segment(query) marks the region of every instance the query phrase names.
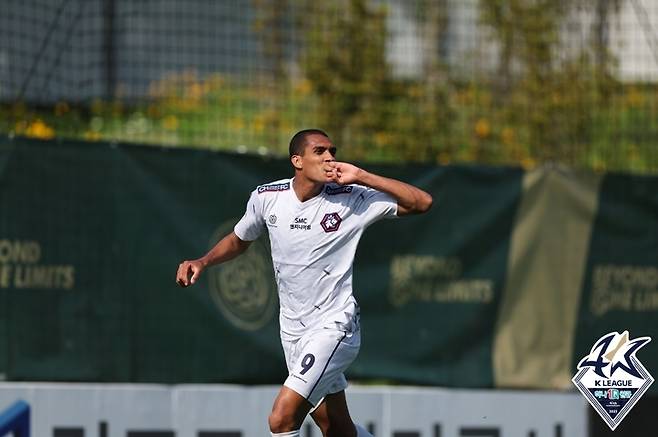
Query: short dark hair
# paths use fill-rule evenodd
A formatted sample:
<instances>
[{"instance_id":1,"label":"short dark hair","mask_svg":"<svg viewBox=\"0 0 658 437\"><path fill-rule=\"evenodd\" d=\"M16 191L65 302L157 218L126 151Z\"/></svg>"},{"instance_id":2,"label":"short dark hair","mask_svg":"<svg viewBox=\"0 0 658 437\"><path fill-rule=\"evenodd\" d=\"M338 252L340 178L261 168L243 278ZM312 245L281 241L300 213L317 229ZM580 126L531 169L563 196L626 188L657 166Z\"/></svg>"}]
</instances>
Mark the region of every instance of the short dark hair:
<instances>
[{"instance_id":1,"label":"short dark hair","mask_svg":"<svg viewBox=\"0 0 658 437\"><path fill-rule=\"evenodd\" d=\"M325 136L326 138L330 137L322 130L314 128L310 129L305 129L298 132L293 136L290 142L289 149L289 154L291 158L294 155L302 155L304 151L306 144L306 140L307 136L314 134Z\"/></svg>"}]
</instances>

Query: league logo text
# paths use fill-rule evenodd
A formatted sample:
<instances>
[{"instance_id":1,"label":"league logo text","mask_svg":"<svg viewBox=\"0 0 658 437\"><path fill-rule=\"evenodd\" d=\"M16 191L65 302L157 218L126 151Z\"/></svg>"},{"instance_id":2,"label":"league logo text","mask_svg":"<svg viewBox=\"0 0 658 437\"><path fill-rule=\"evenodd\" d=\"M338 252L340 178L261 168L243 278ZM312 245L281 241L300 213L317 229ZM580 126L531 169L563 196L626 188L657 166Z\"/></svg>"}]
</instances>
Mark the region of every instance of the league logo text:
<instances>
[{"instance_id":1,"label":"league logo text","mask_svg":"<svg viewBox=\"0 0 658 437\"><path fill-rule=\"evenodd\" d=\"M578 371L572 380L575 385L609 426L611 430L615 429L650 386L654 380L635 355L645 345L651 341L651 337L641 337L630 340L628 330L622 333L612 332L601 337L594 345L589 354L582 359L578 365Z\"/></svg>"}]
</instances>

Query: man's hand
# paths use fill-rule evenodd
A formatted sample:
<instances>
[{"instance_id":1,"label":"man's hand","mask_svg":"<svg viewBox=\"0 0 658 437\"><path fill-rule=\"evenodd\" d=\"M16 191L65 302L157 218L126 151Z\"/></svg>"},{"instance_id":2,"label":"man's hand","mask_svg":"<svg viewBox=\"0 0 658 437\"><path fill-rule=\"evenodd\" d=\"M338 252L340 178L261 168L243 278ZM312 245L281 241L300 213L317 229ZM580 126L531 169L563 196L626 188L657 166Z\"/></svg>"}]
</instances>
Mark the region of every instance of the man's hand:
<instances>
[{"instance_id":1,"label":"man's hand","mask_svg":"<svg viewBox=\"0 0 658 437\"><path fill-rule=\"evenodd\" d=\"M193 260L184 261L179 265L176 277L176 282L182 287L186 287L194 284L205 268L227 261L234 258L247 250L252 241L242 241L234 232L231 232L223 238L203 257Z\"/></svg>"},{"instance_id":2,"label":"man's hand","mask_svg":"<svg viewBox=\"0 0 658 437\"><path fill-rule=\"evenodd\" d=\"M333 182L343 185L352 184L354 183L372 188L390 194L398 203L397 216L411 214L425 213L431 208L433 201L430 194L414 186L395 179L383 177L366 171L348 163L329 160L325 162L325 172L328 182Z\"/></svg>"},{"instance_id":3,"label":"man's hand","mask_svg":"<svg viewBox=\"0 0 658 437\"><path fill-rule=\"evenodd\" d=\"M360 183L360 177L363 172L360 168L346 162L330 161L326 172L329 181L337 183L341 185L346 185L356 183Z\"/></svg>"},{"instance_id":4,"label":"man's hand","mask_svg":"<svg viewBox=\"0 0 658 437\"><path fill-rule=\"evenodd\" d=\"M176 278L176 282L182 287L186 287L194 284L205 267L201 261L197 260L192 260L190 261L184 261L179 265Z\"/></svg>"}]
</instances>

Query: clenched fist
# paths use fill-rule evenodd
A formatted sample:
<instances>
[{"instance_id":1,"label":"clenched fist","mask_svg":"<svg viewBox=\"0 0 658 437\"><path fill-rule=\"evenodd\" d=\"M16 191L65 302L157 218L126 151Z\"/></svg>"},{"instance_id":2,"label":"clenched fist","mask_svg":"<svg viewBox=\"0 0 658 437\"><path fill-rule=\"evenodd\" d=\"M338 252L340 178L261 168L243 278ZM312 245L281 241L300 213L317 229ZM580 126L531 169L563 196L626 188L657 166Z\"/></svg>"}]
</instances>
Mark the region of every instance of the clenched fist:
<instances>
[{"instance_id":1,"label":"clenched fist","mask_svg":"<svg viewBox=\"0 0 658 437\"><path fill-rule=\"evenodd\" d=\"M184 261L179 265L176 277L176 282L182 287L186 287L194 284L205 267L201 261L197 260L192 260L190 261Z\"/></svg>"}]
</instances>

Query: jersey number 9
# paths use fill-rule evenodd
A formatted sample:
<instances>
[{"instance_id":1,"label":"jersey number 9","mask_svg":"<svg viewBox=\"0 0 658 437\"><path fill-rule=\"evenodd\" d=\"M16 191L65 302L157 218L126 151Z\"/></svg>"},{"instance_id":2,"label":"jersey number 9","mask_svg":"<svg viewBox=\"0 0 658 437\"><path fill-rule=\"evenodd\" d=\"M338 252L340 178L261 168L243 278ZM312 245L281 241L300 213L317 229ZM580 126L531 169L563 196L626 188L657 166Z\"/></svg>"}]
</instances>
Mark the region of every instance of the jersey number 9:
<instances>
[{"instance_id":1,"label":"jersey number 9","mask_svg":"<svg viewBox=\"0 0 658 437\"><path fill-rule=\"evenodd\" d=\"M309 371L313 365L315 361L315 359L314 355L309 353L309 354L305 355L303 359L302 360L301 365L303 369L300 373L303 375Z\"/></svg>"}]
</instances>

